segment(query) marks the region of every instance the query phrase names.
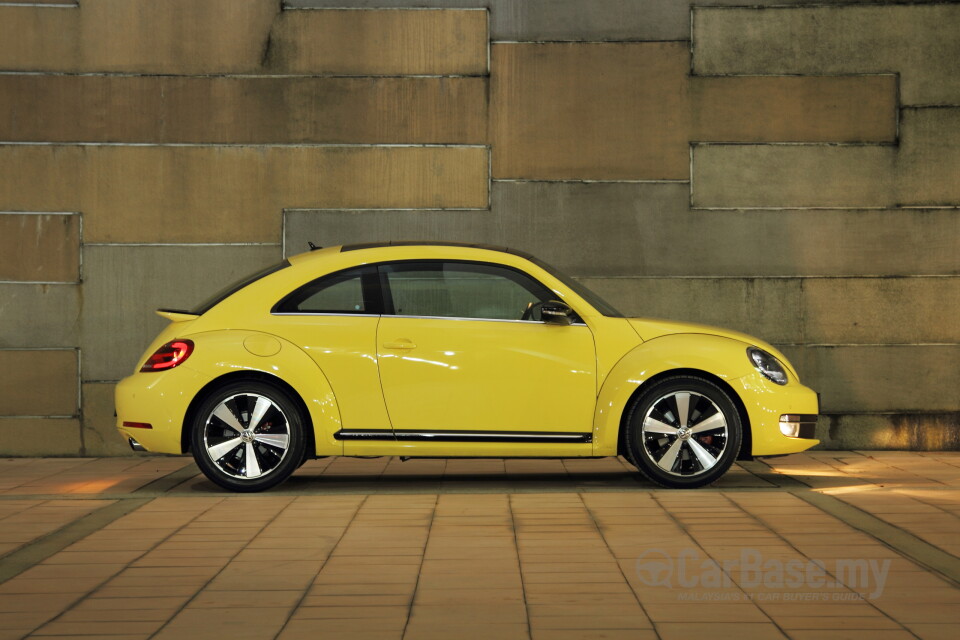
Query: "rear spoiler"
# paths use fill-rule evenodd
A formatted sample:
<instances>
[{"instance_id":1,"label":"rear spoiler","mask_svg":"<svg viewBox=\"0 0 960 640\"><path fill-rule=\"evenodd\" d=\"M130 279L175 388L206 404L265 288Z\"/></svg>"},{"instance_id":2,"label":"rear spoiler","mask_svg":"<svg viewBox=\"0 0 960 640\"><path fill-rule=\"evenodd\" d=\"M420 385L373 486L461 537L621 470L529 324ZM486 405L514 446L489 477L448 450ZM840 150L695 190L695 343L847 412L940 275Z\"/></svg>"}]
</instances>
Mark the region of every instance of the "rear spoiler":
<instances>
[{"instance_id":1,"label":"rear spoiler","mask_svg":"<svg viewBox=\"0 0 960 640\"><path fill-rule=\"evenodd\" d=\"M179 322L193 320L200 316L198 314L183 310L167 309L157 309L155 313L160 316L169 320L172 322Z\"/></svg>"}]
</instances>

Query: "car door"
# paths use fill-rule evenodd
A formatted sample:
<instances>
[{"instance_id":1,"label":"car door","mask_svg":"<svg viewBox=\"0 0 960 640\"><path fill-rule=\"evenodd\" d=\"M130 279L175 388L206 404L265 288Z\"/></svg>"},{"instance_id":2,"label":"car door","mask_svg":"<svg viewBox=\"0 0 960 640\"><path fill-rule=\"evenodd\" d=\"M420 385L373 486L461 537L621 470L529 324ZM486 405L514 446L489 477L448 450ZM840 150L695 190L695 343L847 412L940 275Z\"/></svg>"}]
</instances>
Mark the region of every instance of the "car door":
<instances>
[{"instance_id":1,"label":"car door","mask_svg":"<svg viewBox=\"0 0 960 640\"><path fill-rule=\"evenodd\" d=\"M389 421L380 391L380 383L376 360L376 329L382 306L378 275L374 267L360 266L324 276L306 284L287 295L271 310L272 325L264 329L279 334L299 347L316 362L334 392L342 429L390 429Z\"/></svg>"},{"instance_id":2,"label":"car door","mask_svg":"<svg viewBox=\"0 0 960 640\"><path fill-rule=\"evenodd\" d=\"M501 264L449 261L405 261L379 265L385 308L377 333L379 371L387 409L396 439L413 439L518 442L555 441L590 442L596 394L596 363L594 343L590 329L578 319L569 325L542 322L536 313L536 304L555 297L548 289L526 274Z\"/></svg>"}]
</instances>

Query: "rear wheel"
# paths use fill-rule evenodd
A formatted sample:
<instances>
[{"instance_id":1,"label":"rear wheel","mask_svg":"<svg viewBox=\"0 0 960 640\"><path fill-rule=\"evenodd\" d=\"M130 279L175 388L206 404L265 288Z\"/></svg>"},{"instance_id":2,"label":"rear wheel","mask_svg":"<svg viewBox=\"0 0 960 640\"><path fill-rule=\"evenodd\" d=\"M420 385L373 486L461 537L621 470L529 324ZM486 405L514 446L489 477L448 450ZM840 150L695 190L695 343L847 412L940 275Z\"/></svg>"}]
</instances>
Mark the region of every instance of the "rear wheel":
<instances>
[{"instance_id":1,"label":"rear wheel","mask_svg":"<svg viewBox=\"0 0 960 640\"><path fill-rule=\"evenodd\" d=\"M198 408L192 426L192 451L197 464L207 477L220 486L233 491L254 492L271 488L285 481L303 463L305 452L304 422L296 404L285 391L271 384L254 381L241 381L226 385L210 394Z\"/></svg>"},{"instance_id":2,"label":"rear wheel","mask_svg":"<svg viewBox=\"0 0 960 640\"><path fill-rule=\"evenodd\" d=\"M742 441L742 425L734 403L727 393L713 382L693 376L675 376L658 382L644 393L632 406L626 422L626 446L629 459L646 477L663 486L674 488L694 488L712 483L724 474L736 459Z\"/></svg>"}]
</instances>

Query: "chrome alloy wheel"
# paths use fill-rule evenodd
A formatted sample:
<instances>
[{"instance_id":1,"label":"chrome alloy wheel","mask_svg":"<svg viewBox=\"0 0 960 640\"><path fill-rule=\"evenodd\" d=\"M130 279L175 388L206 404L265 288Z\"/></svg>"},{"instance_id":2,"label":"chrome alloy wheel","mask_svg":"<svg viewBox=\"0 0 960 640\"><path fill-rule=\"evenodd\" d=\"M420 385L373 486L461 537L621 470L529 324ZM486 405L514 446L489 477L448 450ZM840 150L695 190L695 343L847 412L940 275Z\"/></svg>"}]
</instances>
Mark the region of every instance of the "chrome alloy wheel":
<instances>
[{"instance_id":1,"label":"chrome alloy wheel","mask_svg":"<svg viewBox=\"0 0 960 640\"><path fill-rule=\"evenodd\" d=\"M278 467L287 455L290 444L290 424L282 409L271 398L255 393L241 393L227 397L221 401L208 416L203 427L203 444L210 461L223 473L231 477L250 481L268 475Z\"/></svg>"},{"instance_id":2,"label":"chrome alloy wheel","mask_svg":"<svg viewBox=\"0 0 960 640\"><path fill-rule=\"evenodd\" d=\"M729 435L727 421L722 411L709 397L692 391L675 391L662 396L652 403L643 418L641 426L641 441L645 455L661 470L673 476L692 477L709 472L717 463L726 449Z\"/></svg>"}]
</instances>

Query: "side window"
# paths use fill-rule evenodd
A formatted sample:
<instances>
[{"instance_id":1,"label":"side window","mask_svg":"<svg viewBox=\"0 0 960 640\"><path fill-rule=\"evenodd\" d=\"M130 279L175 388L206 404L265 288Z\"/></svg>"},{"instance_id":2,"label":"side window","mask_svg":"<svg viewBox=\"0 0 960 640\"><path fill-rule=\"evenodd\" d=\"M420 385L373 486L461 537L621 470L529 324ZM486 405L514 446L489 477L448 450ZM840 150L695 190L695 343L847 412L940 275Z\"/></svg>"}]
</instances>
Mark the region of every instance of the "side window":
<instances>
[{"instance_id":1,"label":"side window","mask_svg":"<svg viewBox=\"0 0 960 640\"><path fill-rule=\"evenodd\" d=\"M515 320L525 319L539 320L536 306L524 317L529 306L553 298L550 291L524 273L497 265L461 262L399 262L380 266L385 276L396 315Z\"/></svg>"},{"instance_id":2,"label":"side window","mask_svg":"<svg viewBox=\"0 0 960 640\"><path fill-rule=\"evenodd\" d=\"M285 313L373 314L380 313L379 296L376 270L371 267L361 267L333 274L320 278L301 287L285 297L274 308L274 312Z\"/></svg>"}]
</instances>

